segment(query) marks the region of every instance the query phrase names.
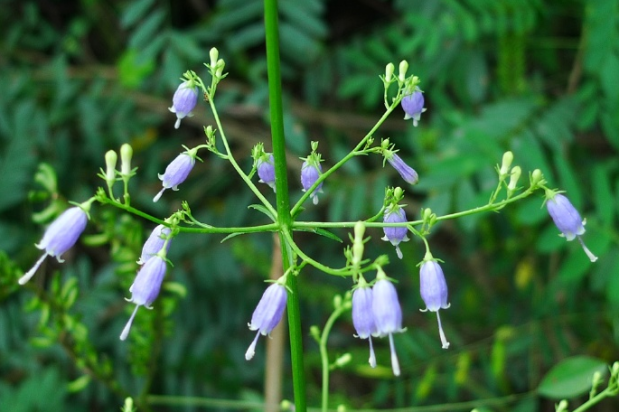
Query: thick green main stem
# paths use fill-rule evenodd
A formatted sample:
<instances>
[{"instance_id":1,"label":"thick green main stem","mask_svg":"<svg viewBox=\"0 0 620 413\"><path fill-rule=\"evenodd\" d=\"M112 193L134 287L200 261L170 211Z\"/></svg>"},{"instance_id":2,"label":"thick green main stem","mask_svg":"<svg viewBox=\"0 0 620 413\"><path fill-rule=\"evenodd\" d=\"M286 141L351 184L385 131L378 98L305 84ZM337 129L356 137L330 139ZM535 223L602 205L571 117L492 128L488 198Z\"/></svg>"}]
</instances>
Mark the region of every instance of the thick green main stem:
<instances>
[{"instance_id":1,"label":"thick green main stem","mask_svg":"<svg viewBox=\"0 0 620 413\"><path fill-rule=\"evenodd\" d=\"M277 219L280 229L280 237L282 252L283 268L285 272L291 265L288 242L284 234L291 236L291 219L288 189L283 113L280 67L278 19L278 7L277 0L264 0L264 8L269 89L270 115L272 134L272 149L275 165L276 187ZM290 292L287 307L289 329L295 411L306 411L305 371L304 367L301 322L296 274L291 274L287 279L287 286Z\"/></svg>"}]
</instances>

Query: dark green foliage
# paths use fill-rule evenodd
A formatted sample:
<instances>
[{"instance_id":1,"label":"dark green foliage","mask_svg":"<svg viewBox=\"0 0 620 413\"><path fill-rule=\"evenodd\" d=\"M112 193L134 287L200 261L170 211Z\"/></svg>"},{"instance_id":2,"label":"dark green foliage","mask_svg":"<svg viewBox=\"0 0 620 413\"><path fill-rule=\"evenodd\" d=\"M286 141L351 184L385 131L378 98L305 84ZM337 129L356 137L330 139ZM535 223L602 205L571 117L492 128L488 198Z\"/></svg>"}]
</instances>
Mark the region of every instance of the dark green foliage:
<instances>
[{"instance_id":1,"label":"dark green foliage","mask_svg":"<svg viewBox=\"0 0 620 413\"><path fill-rule=\"evenodd\" d=\"M562 188L587 221L585 241L600 260L591 265L577 244L560 238L539 197L530 198L502 211L439 224L429 240L435 257L443 259L452 307L441 314L451 348L441 350L434 314L420 313L417 264L423 257L423 246L417 241L400 244L406 258L399 262L380 229L368 230L367 254L372 258L387 253L393 262L385 271L397 280L407 332L395 337L404 376L394 381L388 367L389 351L385 340L377 341L378 369L367 367L367 343L354 338L350 318L340 318L330 337L330 355L352 352L353 362L332 373L332 408L342 402L352 409L501 410L553 410L557 388L554 377L570 380L618 358L618 67L618 2L610 0L470 0L353 2L280 0L286 132L292 200L300 198L299 157L308 155L311 141L318 141L327 166L335 164L374 124L383 110L381 76L387 63L408 59L411 71L420 77L428 109L415 129L399 110L375 134L375 142L388 136L421 177L415 189L407 186L379 157L355 158L326 183L319 206L306 205L299 220L356 220L375 215L381 208L385 186L404 186L409 219L417 219L423 206L440 215L485 204L497 182L494 167L508 149L525 173L539 167L552 187ZM203 103L178 131L167 107L185 69L204 75L210 47L217 46L230 74L220 85L216 102L235 156L246 171L251 168L250 150L259 140L270 146L262 1L237 0L164 2L157 0L58 3L4 0L0 17L0 317L0 410L118 410L128 394L135 397L139 409L261 409L263 400L264 341L252 363L242 358L252 336L246 327L271 269L272 234L245 234L233 237L182 234L173 240L166 282L152 312L141 308L127 342L117 340L133 306L126 304L142 243L156 224L125 212L95 205L85 234L60 265L49 259L29 285L19 289L16 280L35 262L44 227L72 201L83 202L105 183L96 177L106 152L128 141L133 147L138 174L131 183L132 206L165 218L187 200L198 220L220 226L265 224L271 220L249 204L257 203L226 162L208 155L196 167L179 192L169 191L157 205L150 201L162 184L156 177L179 152L204 140L202 126L214 123ZM328 276L306 266L299 280L305 329L324 324L332 309L332 297L351 287L349 281ZM295 233L299 244L310 256L328 265L341 266L349 236L344 230ZM319 406L320 364L317 346L306 336L309 405ZM200 397L200 401L149 404L148 394ZM285 353L283 397L292 399L288 357ZM585 367L565 363L552 367L570 356L579 356ZM580 397L582 388L564 389L560 397ZM599 409L616 410L618 402L608 402ZM274 193L265 186L263 194L272 201Z\"/></svg>"}]
</instances>

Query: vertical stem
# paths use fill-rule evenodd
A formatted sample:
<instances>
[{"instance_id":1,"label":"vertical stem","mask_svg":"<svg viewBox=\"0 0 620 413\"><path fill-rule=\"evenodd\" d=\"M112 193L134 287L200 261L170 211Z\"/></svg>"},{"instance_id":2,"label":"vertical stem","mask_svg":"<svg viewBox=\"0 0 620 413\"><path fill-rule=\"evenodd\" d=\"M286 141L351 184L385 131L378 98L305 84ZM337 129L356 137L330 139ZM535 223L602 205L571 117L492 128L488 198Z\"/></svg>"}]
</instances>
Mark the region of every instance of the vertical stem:
<instances>
[{"instance_id":1,"label":"vertical stem","mask_svg":"<svg viewBox=\"0 0 620 413\"><path fill-rule=\"evenodd\" d=\"M278 20L278 7L277 0L264 0L265 26L269 88L270 116L272 132L272 147L275 165L277 210L283 265L283 270L286 271L291 266L291 259L284 233L291 233L291 220L287 176L287 166L286 162L280 68ZM287 277L287 286L290 291L287 308L290 342L295 411L306 411L305 376L303 357L302 336L297 277L294 273Z\"/></svg>"}]
</instances>

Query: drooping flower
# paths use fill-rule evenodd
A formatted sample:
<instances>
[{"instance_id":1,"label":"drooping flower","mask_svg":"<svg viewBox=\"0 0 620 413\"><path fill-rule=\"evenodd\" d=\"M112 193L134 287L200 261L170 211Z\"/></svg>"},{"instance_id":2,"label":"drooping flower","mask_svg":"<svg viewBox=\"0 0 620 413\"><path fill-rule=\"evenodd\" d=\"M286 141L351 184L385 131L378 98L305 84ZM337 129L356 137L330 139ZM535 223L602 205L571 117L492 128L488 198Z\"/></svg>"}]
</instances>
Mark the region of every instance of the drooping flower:
<instances>
[{"instance_id":1,"label":"drooping flower","mask_svg":"<svg viewBox=\"0 0 620 413\"><path fill-rule=\"evenodd\" d=\"M260 179L259 182L264 183L271 187L275 193L276 188L275 183L275 167L273 154L267 153L258 159L257 164L257 172Z\"/></svg>"},{"instance_id":2,"label":"drooping flower","mask_svg":"<svg viewBox=\"0 0 620 413\"><path fill-rule=\"evenodd\" d=\"M257 331L256 335L245 354L246 361L252 359L255 353L256 344L260 335L268 335L277 325L280 321L287 302L287 293L285 285L286 276L283 276L276 282L272 284L267 288L253 313L251 321L248 325L251 331Z\"/></svg>"},{"instance_id":3,"label":"drooping flower","mask_svg":"<svg viewBox=\"0 0 620 413\"><path fill-rule=\"evenodd\" d=\"M178 155L167 167L164 174L158 174L159 179L162 181L163 189L154 197L153 202L157 202L160 198L165 190L171 188L175 191L178 190L177 186L185 181L195 164L196 154L197 150L194 148Z\"/></svg>"},{"instance_id":4,"label":"drooping flower","mask_svg":"<svg viewBox=\"0 0 620 413\"><path fill-rule=\"evenodd\" d=\"M149 258L139 271L134 281L129 290L132 294L132 298L127 301L137 304L135 308L120 336L120 340L125 340L128 335L135 316L139 307L142 306L149 308L158 295L166 272L166 261L162 255L155 255Z\"/></svg>"},{"instance_id":5,"label":"drooping flower","mask_svg":"<svg viewBox=\"0 0 620 413\"><path fill-rule=\"evenodd\" d=\"M380 337L389 336L392 368L394 375L400 376L400 369L392 334L402 332L402 312L395 287L388 279L382 269L378 269L377 280L372 288L372 308L377 335Z\"/></svg>"},{"instance_id":6,"label":"drooping flower","mask_svg":"<svg viewBox=\"0 0 620 413\"><path fill-rule=\"evenodd\" d=\"M58 262L64 262L61 256L74 245L86 226L88 219L87 212L90 208L92 201L88 201L78 206L73 207L66 210L54 220L46 230L42 239L39 244L34 244L37 248L45 251L43 255L39 258L32 268L18 280L19 285L23 285L30 280L47 256L56 257Z\"/></svg>"},{"instance_id":7,"label":"drooping flower","mask_svg":"<svg viewBox=\"0 0 620 413\"><path fill-rule=\"evenodd\" d=\"M369 363L372 368L376 367L376 361L371 336L377 334L372 307L373 301L373 290L360 275L357 288L354 290L352 298L352 318L354 327L360 339L368 339L370 348Z\"/></svg>"},{"instance_id":8,"label":"drooping flower","mask_svg":"<svg viewBox=\"0 0 620 413\"><path fill-rule=\"evenodd\" d=\"M306 192L318 179L322 171L320 163L316 162L309 161L305 161L302 165L301 174L301 182L303 187L303 191ZM314 205L318 204L318 192L322 192L323 181L316 188L311 195Z\"/></svg>"},{"instance_id":9,"label":"drooping flower","mask_svg":"<svg viewBox=\"0 0 620 413\"><path fill-rule=\"evenodd\" d=\"M401 101L401 105L405 113L404 120L413 119L413 124L415 128L418 125L421 115L427 109L424 106L424 97L422 92L417 85L412 93L404 97Z\"/></svg>"},{"instance_id":10,"label":"drooping flower","mask_svg":"<svg viewBox=\"0 0 620 413\"><path fill-rule=\"evenodd\" d=\"M581 237L585 232L585 220L583 220L578 212L568 199L563 195L554 191L546 190L546 203L547 209L555 224L562 233L565 238L569 241L577 238L586 254L592 263L599 259L587 248Z\"/></svg>"},{"instance_id":11,"label":"drooping flower","mask_svg":"<svg viewBox=\"0 0 620 413\"><path fill-rule=\"evenodd\" d=\"M401 260L404 257L399 247L399 243L410 240L407 236L408 230L406 227L384 227L383 230L385 235L382 240L391 242L395 248L398 256ZM400 223L407 222L406 214L403 208L397 205L393 205L388 207L387 207L384 213L384 223Z\"/></svg>"},{"instance_id":12,"label":"drooping flower","mask_svg":"<svg viewBox=\"0 0 620 413\"><path fill-rule=\"evenodd\" d=\"M436 312L440 337L442 344L442 348L447 349L450 343L446 339L441 323L439 312L440 309L446 309L450 307L448 300L448 289L444 274L440 265L431 257L426 257L420 269L420 294L427 308L420 311L427 311Z\"/></svg>"},{"instance_id":13,"label":"drooping flower","mask_svg":"<svg viewBox=\"0 0 620 413\"><path fill-rule=\"evenodd\" d=\"M152 232L145 243L142 250L140 258L137 262L140 266L141 265L145 264L147 260L158 253L163 247L165 243L166 238L170 233L170 229L163 225L158 225ZM166 252L168 251L170 246L170 241L166 246Z\"/></svg>"},{"instance_id":14,"label":"drooping flower","mask_svg":"<svg viewBox=\"0 0 620 413\"><path fill-rule=\"evenodd\" d=\"M197 103L198 89L193 81L187 80L179 85L173 96L173 105L169 109L171 112L176 114L177 118L175 125L175 130L180 127L181 120L185 117L191 117L192 115L191 111L193 110Z\"/></svg>"},{"instance_id":15,"label":"drooping flower","mask_svg":"<svg viewBox=\"0 0 620 413\"><path fill-rule=\"evenodd\" d=\"M400 175L405 181L413 185L417 184L419 177L416 171L404 162L400 156L394 152L390 151L385 151L387 160L390 164Z\"/></svg>"}]
</instances>

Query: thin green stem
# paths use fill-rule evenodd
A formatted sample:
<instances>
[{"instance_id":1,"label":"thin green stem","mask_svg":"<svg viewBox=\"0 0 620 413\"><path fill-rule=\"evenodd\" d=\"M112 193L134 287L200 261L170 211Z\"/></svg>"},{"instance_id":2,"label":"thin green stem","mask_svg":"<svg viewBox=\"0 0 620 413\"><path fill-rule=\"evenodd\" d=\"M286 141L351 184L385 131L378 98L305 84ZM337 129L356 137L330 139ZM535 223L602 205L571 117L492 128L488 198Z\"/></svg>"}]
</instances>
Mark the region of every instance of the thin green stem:
<instances>
[{"instance_id":1,"label":"thin green stem","mask_svg":"<svg viewBox=\"0 0 620 413\"><path fill-rule=\"evenodd\" d=\"M201 228L184 227L180 226L177 227L179 232L192 233L219 233L223 234L242 233L253 233L271 231L277 231L279 227L278 223L273 223L247 227L214 227L204 226L196 221L196 225L201 225ZM142 211L108 198L97 197L97 201L103 204L109 204L115 207L141 217L158 224L166 224L164 220L155 217Z\"/></svg>"},{"instance_id":2,"label":"thin green stem","mask_svg":"<svg viewBox=\"0 0 620 413\"><path fill-rule=\"evenodd\" d=\"M325 273L332 275L344 277L352 275L351 270L347 269L334 269L323 264L313 259L306 254L298 247L294 241L290 232L284 233L285 240L293 251L305 262Z\"/></svg>"},{"instance_id":3,"label":"thin green stem","mask_svg":"<svg viewBox=\"0 0 620 413\"><path fill-rule=\"evenodd\" d=\"M395 99L394 103L387 109L383 115L359 143L348 154L326 171L320 175L316 182L305 192L291 210L291 216L296 216L299 210L308 197L313 193L315 188L316 188L334 172L350 159L359 154L359 151L366 143L384 122L396 107L400 101L400 99Z\"/></svg>"},{"instance_id":4,"label":"thin green stem","mask_svg":"<svg viewBox=\"0 0 620 413\"><path fill-rule=\"evenodd\" d=\"M332 328L335 322L342 313L351 308L349 304L343 303L335 309L328 319L322 332L319 344L322 369L322 381L321 404L321 410L324 412L329 411L328 407L329 397L329 372L330 374L329 358L327 348L327 342Z\"/></svg>"},{"instance_id":5,"label":"thin green stem","mask_svg":"<svg viewBox=\"0 0 620 413\"><path fill-rule=\"evenodd\" d=\"M277 220L280 230L280 237L284 272L290 268L292 259L290 252L292 238L291 231L291 219L288 189L287 174L286 149L283 120L282 88L281 83L279 46L278 7L277 0L264 0L265 32L268 75L270 118L272 138L272 148L275 168L276 200ZM303 344L303 337L299 304L299 293L297 285L297 276L288 276L287 281L287 286L289 290L289 298L287 302L287 313L288 317L295 411L307 411Z\"/></svg>"},{"instance_id":6,"label":"thin green stem","mask_svg":"<svg viewBox=\"0 0 620 413\"><path fill-rule=\"evenodd\" d=\"M226 151L227 159L231 164L238 174L250 189L270 212L275 216L276 215L276 211L268 200L263 195L249 177L245 173L238 164L234 158L231 151L227 140L217 111L213 99L209 99L209 103L222 141Z\"/></svg>"},{"instance_id":7,"label":"thin green stem","mask_svg":"<svg viewBox=\"0 0 620 413\"><path fill-rule=\"evenodd\" d=\"M587 411L607 397L612 397L617 395L617 390L611 389L608 387L595 396L591 398L583 404L574 410L574 412L583 412Z\"/></svg>"}]
</instances>

